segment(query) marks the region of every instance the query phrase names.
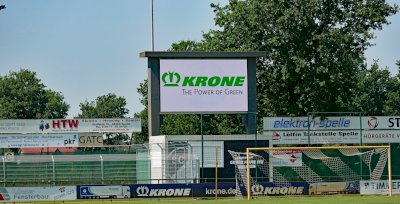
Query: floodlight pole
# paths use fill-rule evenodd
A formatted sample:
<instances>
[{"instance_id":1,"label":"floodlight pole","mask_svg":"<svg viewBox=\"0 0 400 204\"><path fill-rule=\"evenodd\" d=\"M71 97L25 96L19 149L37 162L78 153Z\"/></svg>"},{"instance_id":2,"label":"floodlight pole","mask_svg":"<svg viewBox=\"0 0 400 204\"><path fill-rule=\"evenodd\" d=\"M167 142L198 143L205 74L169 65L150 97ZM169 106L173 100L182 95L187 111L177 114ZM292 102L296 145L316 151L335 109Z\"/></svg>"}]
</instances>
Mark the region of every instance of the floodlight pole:
<instances>
[{"instance_id":1,"label":"floodlight pole","mask_svg":"<svg viewBox=\"0 0 400 204\"><path fill-rule=\"evenodd\" d=\"M153 0L151 0L151 47L152 49L150 50L154 51L154 7L153 2L154 4Z\"/></svg>"}]
</instances>

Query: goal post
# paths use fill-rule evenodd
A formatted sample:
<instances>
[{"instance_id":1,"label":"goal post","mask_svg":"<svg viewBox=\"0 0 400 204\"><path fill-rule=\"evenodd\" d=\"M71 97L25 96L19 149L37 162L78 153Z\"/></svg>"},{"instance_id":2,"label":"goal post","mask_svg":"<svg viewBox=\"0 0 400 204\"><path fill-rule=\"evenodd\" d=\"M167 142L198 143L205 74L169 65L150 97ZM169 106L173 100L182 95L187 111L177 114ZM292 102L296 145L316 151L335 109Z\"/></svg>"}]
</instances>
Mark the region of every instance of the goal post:
<instances>
[{"instance_id":1,"label":"goal post","mask_svg":"<svg viewBox=\"0 0 400 204\"><path fill-rule=\"evenodd\" d=\"M392 180L390 146L340 146L318 147L269 147L247 148L245 153L230 152L236 164L236 176L237 196L247 197L248 200L252 197L274 195L301 195L344 194L352 193L357 194L369 188L377 183L383 182L388 191L382 194L392 195Z\"/></svg>"}]
</instances>

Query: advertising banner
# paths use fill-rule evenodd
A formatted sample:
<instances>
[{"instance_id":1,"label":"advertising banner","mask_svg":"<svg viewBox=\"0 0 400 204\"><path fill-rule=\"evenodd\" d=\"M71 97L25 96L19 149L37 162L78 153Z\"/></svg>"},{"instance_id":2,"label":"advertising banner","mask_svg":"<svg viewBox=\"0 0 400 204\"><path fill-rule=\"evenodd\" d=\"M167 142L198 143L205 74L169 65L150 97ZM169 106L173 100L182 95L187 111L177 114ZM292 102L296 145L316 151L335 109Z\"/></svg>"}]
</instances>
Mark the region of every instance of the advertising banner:
<instances>
[{"instance_id":1,"label":"advertising banner","mask_svg":"<svg viewBox=\"0 0 400 204\"><path fill-rule=\"evenodd\" d=\"M264 130L308 130L309 125L311 130L340 130L338 129L356 130L362 128L362 129L377 130L396 130L400 129L400 116L365 116L361 117L361 125L360 122L360 117L356 117L354 116L350 117L346 116L340 117L328 117L323 120L319 117L315 118L307 117L304 116L300 117L265 117L263 126Z\"/></svg>"},{"instance_id":2,"label":"advertising banner","mask_svg":"<svg viewBox=\"0 0 400 204\"><path fill-rule=\"evenodd\" d=\"M17 148L48 147L78 147L78 134L0 134L0 148Z\"/></svg>"},{"instance_id":3,"label":"advertising banner","mask_svg":"<svg viewBox=\"0 0 400 204\"><path fill-rule=\"evenodd\" d=\"M131 187L128 185L87 185L85 186L77 186L78 191L77 192L77 197L80 199L95 199L114 198L131 198L132 194L131 191Z\"/></svg>"},{"instance_id":4,"label":"advertising banner","mask_svg":"<svg viewBox=\"0 0 400 204\"><path fill-rule=\"evenodd\" d=\"M257 196L267 196L288 195L301 195L308 194L308 191L309 183L303 182L293 182L287 183L284 185L279 185L279 183L265 182L262 182L258 183L254 184L256 185L252 185L250 190L252 195Z\"/></svg>"},{"instance_id":5,"label":"advertising banner","mask_svg":"<svg viewBox=\"0 0 400 204\"><path fill-rule=\"evenodd\" d=\"M215 197L216 192L217 193L219 198L220 197L234 197L236 194L236 183L232 182L230 183L218 183L218 188L216 191L215 187L215 183L194 184L192 185L193 193L193 197Z\"/></svg>"},{"instance_id":6,"label":"advertising banner","mask_svg":"<svg viewBox=\"0 0 400 204\"><path fill-rule=\"evenodd\" d=\"M359 194L359 182L352 181L350 182L326 182L310 183L309 185L308 194L311 195L318 195L339 194Z\"/></svg>"},{"instance_id":7,"label":"advertising banner","mask_svg":"<svg viewBox=\"0 0 400 204\"><path fill-rule=\"evenodd\" d=\"M362 134L363 136L362 141L363 139L363 143L378 143L376 144L383 143L400 143L400 131L398 130L364 130Z\"/></svg>"},{"instance_id":8,"label":"advertising banner","mask_svg":"<svg viewBox=\"0 0 400 204\"><path fill-rule=\"evenodd\" d=\"M379 130L386 129L399 130L400 128L400 116L368 116L362 118L362 124L364 129L370 129Z\"/></svg>"},{"instance_id":9,"label":"advertising banner","mask_svg":"<svg viewBox=\"0 0 400 204\"><path fill-rule=\"evenodd\" d=\"M367 180L365 181L360 181L360 194L389 194L388 188L389 190L388 181L389 180L381 180L375 181ZM393 180L392 183L392 193L395 194L400 194L400 180Z\"/></svg>"},{"instance_id":10,"label":"advertising banner","mask_svg":"<svg viewBox=\"0 0 400 204\"><path fill-rule=\"evenodd\" d=\"M77 200L76 186L54 186L52 187L0 187L0 201L39 201L60 200Z\"/></svg>"},{"instance_id":11,"label":"advertising banner","mask_svg":"<svg viewBox=\"0 0 400 204\"><path fill-rule=\"evenodd\" d=\"M132 185L131 187L134 199L135 198L153 198L172 197L191 197L193 196L192 191L192 184L139 184L137 185Z\"/></svg>"},{"instance_id":12,"label":"advertising banner","mask_svg":"<svg viewBox=\"0 0 400 204\"><path fill-rule=\"evenodd\" d=\"M79 136L79 140L78 138L79 143L79 147L96 147L103 146L103 134L99 133L80 133Z\"/></svg>"},{"instance_id":13,"label":"advertising banner","mask_svg":"<svg viewBox=\"0 0 400 204\"><path fill-rule=\"evenodd\" d=\"M337 131L333 130L331 131L309 131L311 132L305 131L264 131L267 137L272 139L273 144L309 144L307 143L314 144L327 144L331 143L338 144L355 144L360 143L360 130L345 130Z\"/></svg>"},{"instance_id":14,"label":"advertising banner","mask_svg":"<svg viewBox=\"0 0 400 204\"><path fill-rule=\"evenodd\" d=\"M176 59L160 59L160 94L161 112L165 113L186 112L194 113L213 112L248 112L248 90L247 67L247 59L211 59L207 60L203 59L199 60L192 59L188 60Z\"/></svg>"},{"instance_id":15,"label":"advertising banner","mask_svg":"<svg viewBox=\"0 0 400 204\"><path fill-rule=\"evenodd\" d=\"M141 123L140 119L132 118L123 118L119 119L47 119L37 120L33 119L9 120L0 120L0 134L5 133L71 133L94 132L99 132L104 133L109 132L118 133L141 132Z\"/></svg>"},{"instance_id":16,"label":"advertising banner","mask_svg":"<svg viewBox=\"0 0 400 204\"><path fill-rule=\"evenodd\" d=\"M272 158L272 165L275 167L293 167L298 166L296 167L302 166L302 151L300 150L275 150L271 152Z\"/></svg>"},{"instance_id":17,"label":"advertising banner","mask_svg":"<svg viewBox=\"0 0 400 204\"><path fill-rule=\"evenodd\" d=\"M318 117L314 118L310 117L311 118L305 117L264 117L263 122L263 127L264 131L278 131L287 130L291 131L300 130L307 131L308 129L313 130L322 130L320 131L329 130L360 130L360 117L327 117L323 119Z\"/></svg>"},{"instance_id":18,"label":"advertising banner","mask_svg":"<svg viewBox=\"0 0 400 204\"><path fill-rule=\"evenodd\" d=\"M264 131L264 133L268 138L272 138L272 142L277 145L282 144L343 144L356 144L361 143L368 144L391 143L400 143L400 132L397 130L363 130L361 139L359 130L343 130L341 131L309 131L311 132L303 131Z\"/></svg>"}]
</instances>

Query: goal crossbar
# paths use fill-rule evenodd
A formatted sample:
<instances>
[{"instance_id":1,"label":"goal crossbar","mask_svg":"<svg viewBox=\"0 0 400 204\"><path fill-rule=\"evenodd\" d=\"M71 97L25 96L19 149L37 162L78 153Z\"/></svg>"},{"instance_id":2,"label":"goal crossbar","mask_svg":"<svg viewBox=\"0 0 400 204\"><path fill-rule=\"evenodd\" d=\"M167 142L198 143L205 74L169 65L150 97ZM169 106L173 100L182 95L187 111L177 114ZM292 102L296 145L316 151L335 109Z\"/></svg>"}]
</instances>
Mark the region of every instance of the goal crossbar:
<instances>
[{"instance_id":1,"label":"goal crossbar","mask_svg":"<svg viewBox=\"0 0 400 204\"><path fill-rule=\"evenodd\" d=\"M250 151L257 151L264 150L262 151L275 150L312 150L333 149L366 149L383 148L387 148L388 150L388 180L389 196L392 196L392 186L391 155L391 149L390 145L383 145L381 146L340 146L318 147L258 147L246 148L246 169L247 179L246 183L247 187L247 198L249 201L251 197L250 188Z\"/></svg>"}]
</instances>

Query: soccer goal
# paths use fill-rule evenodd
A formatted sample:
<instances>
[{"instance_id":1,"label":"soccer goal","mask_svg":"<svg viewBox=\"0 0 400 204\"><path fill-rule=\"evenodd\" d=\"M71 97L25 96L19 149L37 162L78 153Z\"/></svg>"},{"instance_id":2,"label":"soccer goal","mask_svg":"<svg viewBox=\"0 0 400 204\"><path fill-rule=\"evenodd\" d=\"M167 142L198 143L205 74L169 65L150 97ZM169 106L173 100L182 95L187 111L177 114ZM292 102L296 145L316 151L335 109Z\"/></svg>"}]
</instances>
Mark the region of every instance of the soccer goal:
<instances>
[{"instance_id":1,"label":"soccer goal","mask_svg":"<svg viewBox=\"0 0 400 204\"><path fill-rule=\"evenodd\" d=\"M236 152L230 151L235 165L236 177L236 195L249 198L262 196L283 195L315 195L338 194L368 194L375 191L380 188L379 194L386 194L391 195L392 191L390 152L390 146L333 146L329 147L284 147L262 148L247 148L245 153ZM381 187L377 187L378 182Z\"/></svg>"}]
</instances>

